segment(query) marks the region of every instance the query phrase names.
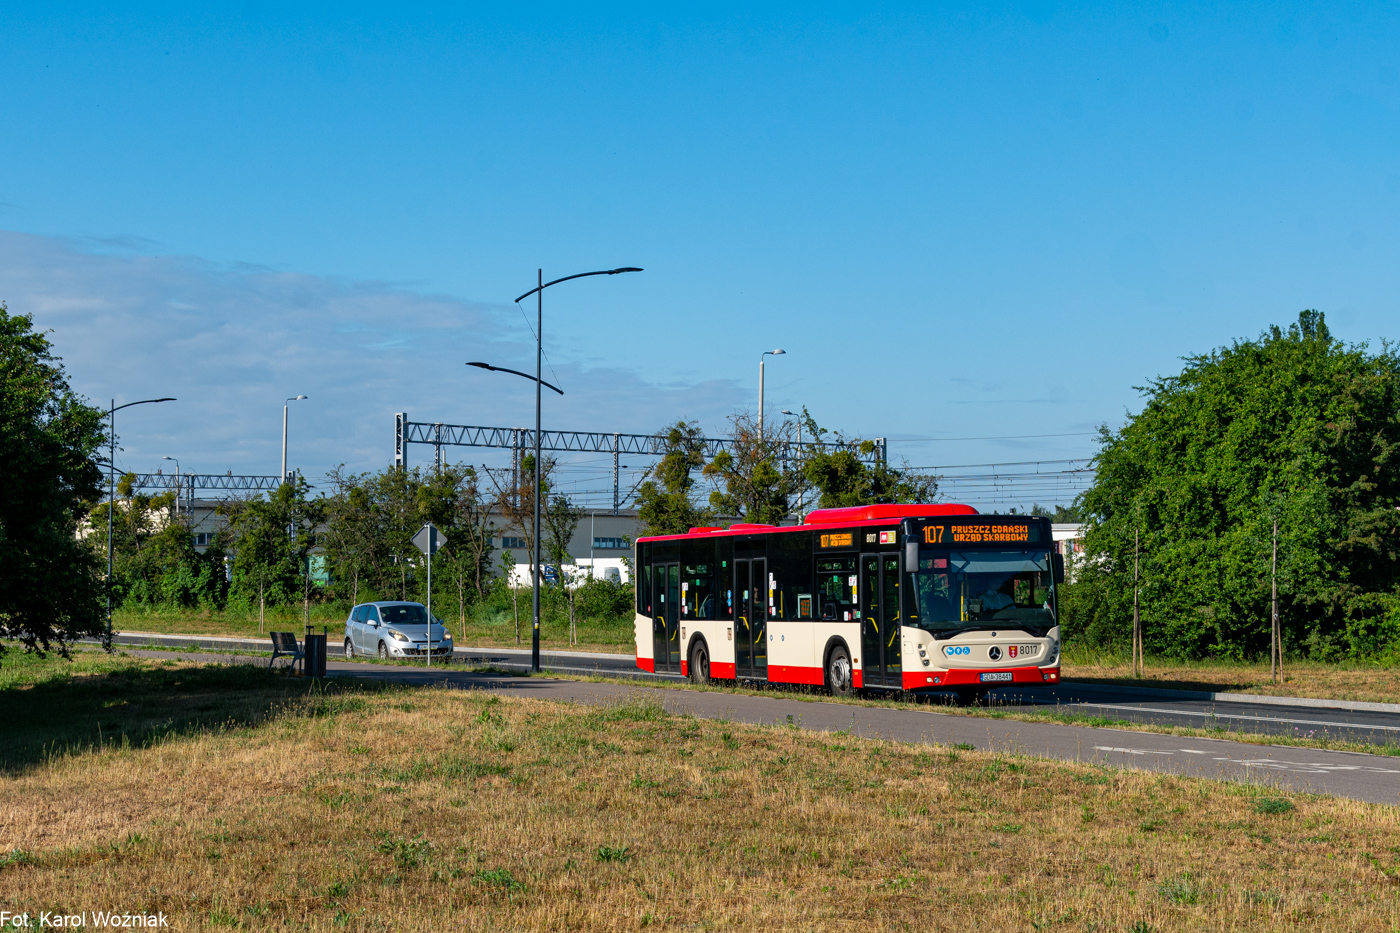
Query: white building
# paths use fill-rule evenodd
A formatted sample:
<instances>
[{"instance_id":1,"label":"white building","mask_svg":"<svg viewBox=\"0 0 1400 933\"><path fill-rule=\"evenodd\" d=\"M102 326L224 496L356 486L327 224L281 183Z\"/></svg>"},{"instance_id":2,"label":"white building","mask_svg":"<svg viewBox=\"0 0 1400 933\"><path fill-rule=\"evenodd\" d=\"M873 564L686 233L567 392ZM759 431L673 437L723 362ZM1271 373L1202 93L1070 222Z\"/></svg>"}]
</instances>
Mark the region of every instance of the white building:
<instances>
[{"instance_id":1,"label":"white building","mask_svg":"<svg viewBox=\"0 0 1400 933\"><path fill-rule=\"evenodd\" d=\"M1082 523L1052 523L1052 539L1056 551L1063 556L1066 569L1066 579L1072 581L1074 572L1073 568L1084 554L1084 532L1086 526Z\"/></svg>"}]
</instances>

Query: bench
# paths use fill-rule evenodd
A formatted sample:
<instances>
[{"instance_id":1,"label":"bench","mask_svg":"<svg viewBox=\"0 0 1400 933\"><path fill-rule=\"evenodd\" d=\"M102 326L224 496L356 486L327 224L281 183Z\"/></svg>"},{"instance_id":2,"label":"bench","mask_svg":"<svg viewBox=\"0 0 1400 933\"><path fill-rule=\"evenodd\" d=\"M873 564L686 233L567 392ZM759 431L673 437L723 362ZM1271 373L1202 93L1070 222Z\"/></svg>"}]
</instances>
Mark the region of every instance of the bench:
<instances>
[{"instance_id":1,"label":"bench","mask_svg":"<svg viewBox=\"0 0 1400 933\"><path fill-rule=\"evenodd\" d=\"M293 632L275 632L270 632L273 649L272 657L269 662L270 671L276 659L283 656L290 657L292 661L288 669L290 671L295 669L297 663L304 660L304 653Z\"/></svg>"}]
</instances>

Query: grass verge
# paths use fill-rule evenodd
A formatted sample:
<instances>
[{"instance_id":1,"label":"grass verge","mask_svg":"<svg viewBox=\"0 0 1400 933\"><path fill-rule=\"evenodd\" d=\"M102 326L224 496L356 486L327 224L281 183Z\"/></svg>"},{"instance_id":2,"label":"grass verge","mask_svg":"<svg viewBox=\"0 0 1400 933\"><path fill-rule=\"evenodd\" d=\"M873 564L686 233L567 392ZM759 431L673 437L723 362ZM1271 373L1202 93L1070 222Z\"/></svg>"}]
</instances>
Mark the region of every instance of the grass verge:
<instances>
[{"instance_id":1,"label":"grass verge","mask_svg":"<svg viewBox=\"0 0 1400 933\"><path fill-rule=\"evenodd\" d=\"M165 912L177 928L625 930L648 928L846 929L850 927L1039 930L1391 929L1400 922L1400 821L1394 808L1279 792L1267 786L1228 783L668 715L645 691L601 709L438 689L345 689L287 698L276 678L252 677L223 691L237 708L277 707L257 722L162 733L145 741L58 751L0 775L0 902L18 910ZM2 694L113 676L113 669L73 671L61 683L33 668L24 682L8 682ZM173 669L121 659L120 664L168 675ZM205 675L199 667L174 667L188 683Z\"/></svg>"},{"instance_id":2,"label":"grass verge","mask_svg":"<svg viewBox=\"0 0 1400 933\"><path fill-rule=\"evenodd\" d=\"M1128 658L1080 649L1066 650L1062 663L1062 678L1082 682L1173 689L1244 693L1273 696L1400 703L1400 668L1354 662L1325 663L1288 660L1284 666L1284 679L1278 684L1272 683L1268 662L1192 661L1155 657L1146 658L1143 677L1134 678Z\"/></svg>"}]
</instances>

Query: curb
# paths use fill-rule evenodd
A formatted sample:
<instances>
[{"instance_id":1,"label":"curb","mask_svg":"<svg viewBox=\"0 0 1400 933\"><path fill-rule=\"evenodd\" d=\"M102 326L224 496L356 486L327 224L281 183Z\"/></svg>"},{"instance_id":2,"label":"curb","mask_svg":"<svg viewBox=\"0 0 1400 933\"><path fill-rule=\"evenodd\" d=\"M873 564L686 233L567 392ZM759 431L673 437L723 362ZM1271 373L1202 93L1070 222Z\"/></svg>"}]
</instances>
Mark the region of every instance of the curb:
<instances>
[{"instance_id":1,"label":"curb","mask_svg":"<svg viewBox=\"0 0 1400 933\"><path fill-rule=\"evenodd\" d=\"M128 647L189 647L211 649L234 649L269 652L271 645L266 638L258 639L228 636L181 635L135 632L113 634L113 644ZM636 661L633 654L613 654L541 649L541 657L600 660ZM532 653L530 649L462 646L454 646L453 655L470 655L493 654L529 658ZM328 654L343 653L343 646L332 641L328 646ZM101 639L80 639L84 644L101 644Z\"/></svg>"}]
</instances>

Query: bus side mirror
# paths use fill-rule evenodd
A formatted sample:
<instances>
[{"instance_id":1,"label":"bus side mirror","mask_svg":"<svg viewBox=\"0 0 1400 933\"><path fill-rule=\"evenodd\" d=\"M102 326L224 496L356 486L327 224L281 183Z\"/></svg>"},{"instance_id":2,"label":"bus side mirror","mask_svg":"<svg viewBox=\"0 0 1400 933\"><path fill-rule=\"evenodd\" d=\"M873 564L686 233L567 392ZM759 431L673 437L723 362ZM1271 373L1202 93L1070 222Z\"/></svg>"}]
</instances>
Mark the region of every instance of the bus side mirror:
<instances>
[{"instance_id":1,"label":"bus side mirror","mask_svg":"<svg viewBox=\"0 0 1400 933\"><path fill-rule=\"evenodd\" d=\"M1054 582L1056 585L1065 583L1065 567L1064 556L1057 552L1052 554Z\"/></svg>"},{"instance_id":2,"label":"bus side mirror","mask_svg":"<svg viewBox=\"0 0 1400 933\"><path fill-rule=\"evenodd\" d=\"M918 571L919 553L919 540L910 538L905 544L905 568L906 572L914 573Z\"/></svg>"}]
</instances>

